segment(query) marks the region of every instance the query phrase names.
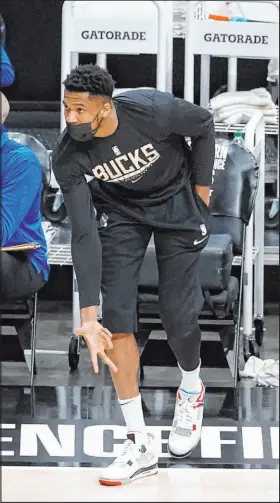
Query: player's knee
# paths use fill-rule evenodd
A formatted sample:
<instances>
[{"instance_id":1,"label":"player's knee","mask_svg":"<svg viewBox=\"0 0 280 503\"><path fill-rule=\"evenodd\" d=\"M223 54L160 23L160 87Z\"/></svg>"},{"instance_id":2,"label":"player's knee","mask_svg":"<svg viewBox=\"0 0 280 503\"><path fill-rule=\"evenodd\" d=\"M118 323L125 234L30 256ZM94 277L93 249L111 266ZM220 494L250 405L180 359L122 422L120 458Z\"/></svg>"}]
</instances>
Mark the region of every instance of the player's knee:
<instances>
[{"instance_id":1,"label":"player's knee","mask_svg":"<svg viewBox=\"0 0 280 503\"><path fill-rule=\"evenodd\" d=\"M174 305L169 307L162 305L160 309L160 312L162 323L167 334L169 339L176 338L188 338L192 334L194 329L198 323L198 310L194 309L189 310L179 309Z\"/></svg>"},{"instance_id":2,"label":"player's knee","mask_svg":"<svg viewBox=\"0 0 280 503\"><path fill-rule=\"evenodd\" d=\"M177 336L179 334L184 338L193 332L193 328L197 326L199 316L203 307L204 301L201 289L197 289L194 295L187 296L182 297L178 291L178 298L173 298L171 299L169 295L160 296L159 301L160 316L164 327L169 337Z\"/></svg>"}]
</instances>

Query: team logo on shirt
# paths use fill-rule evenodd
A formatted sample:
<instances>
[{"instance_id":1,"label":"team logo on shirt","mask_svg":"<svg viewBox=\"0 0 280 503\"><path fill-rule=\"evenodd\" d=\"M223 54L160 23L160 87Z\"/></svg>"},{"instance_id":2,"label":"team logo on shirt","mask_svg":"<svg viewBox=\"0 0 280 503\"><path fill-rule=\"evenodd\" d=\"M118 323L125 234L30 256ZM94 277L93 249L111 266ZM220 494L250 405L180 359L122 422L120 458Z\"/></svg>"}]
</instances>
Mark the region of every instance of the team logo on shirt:
<instances>
[{"instance_id":1,"label":"team logo on shirt","mask_svg":"<svg viewBox=\"0 0 280 503\"><path fill-rule=\"evenodd\" d=\"M150 142L149 143L129 153L119 155L111 160L98 165L93 168L92 171L95 178L108 182L130 182L134 183L140 180L147 171L160 157L160 155ZM120 154L118 147L113 147L113 151L117 155L116 148Z\"/></svg>"}]
</instances>

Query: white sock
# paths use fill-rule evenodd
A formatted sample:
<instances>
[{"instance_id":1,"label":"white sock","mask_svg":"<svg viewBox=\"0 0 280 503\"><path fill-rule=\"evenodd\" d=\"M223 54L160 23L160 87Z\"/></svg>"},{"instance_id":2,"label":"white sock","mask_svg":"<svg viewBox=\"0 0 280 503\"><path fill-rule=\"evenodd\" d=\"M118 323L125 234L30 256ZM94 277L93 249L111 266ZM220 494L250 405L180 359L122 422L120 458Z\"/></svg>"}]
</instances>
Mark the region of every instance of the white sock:
<instances>
[{"instance_id":1,"label":"white sock","mask_svg":"<svg viewBox=\"0 0 280 503\"><path fill-rule=\"evenodd\" d=\"M190 371L184 371L180 366L178 362L178 365L182 373L182 380L180 385L180 389L181 395L188 394L199 394L201 391L200 367L200 363L199 365L195 370L188 372Z\"/></svg>"},{"instance_id":2,"label":"white sock","mask_svg":"<svg viewBox=\"0 0 280 503\"><path fill-rule=\"evenodd\" d=\"M135 443L143 442L147 443L148 439L144 419L141 400L141 396L139 393L136 397L128 399L118 400L122 411L128 434L134 434Z\"/></svg>"}]
</instances>

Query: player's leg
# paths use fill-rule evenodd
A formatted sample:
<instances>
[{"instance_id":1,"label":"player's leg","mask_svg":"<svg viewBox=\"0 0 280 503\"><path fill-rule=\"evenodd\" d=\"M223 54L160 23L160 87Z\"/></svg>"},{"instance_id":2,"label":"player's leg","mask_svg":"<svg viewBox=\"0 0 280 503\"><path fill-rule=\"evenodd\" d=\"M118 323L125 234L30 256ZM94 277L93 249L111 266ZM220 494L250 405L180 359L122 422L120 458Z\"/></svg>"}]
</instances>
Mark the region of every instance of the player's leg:
<instances>
[{"instance_id":1,"label":"player's leg","mask_svg":"<svg viewBox=\"0 0 280 503\"><path fill-rule=\"evenodd\" d=\"M193 244L195 233L186 231L157 231L155 233L155 241L159 271L159 293L161 318L167 335L169 344L177 359L182 375L182 379L177 394L175 413L172 428L169 439L169 451L175 456L184 457L190 454L200 440L203 412L204 386L200 378L200 354L201 334L198 322L198 317L203 305L203 298L198 276L198 264L200 253ZM206 241L201 246L205 246Z\"/></svg>"},{"instance_id":2,"label":"player's leg","mask_svg":"<svg viewBox=\"0 0 280 503\"><path fill-rule=\"evenodd\" d=\"M107 485L119 485L130 482L137 478L157 473L157 461L151 436L146 431L138 384L139 350L133 332L137 330L136 319L137 285L140 269L151 234L151 230L118 213L104 210L103 218L99 209L100 226L99 231L102 244L102 293L103 303L102 308L104 326L110 330L113 335L113 349L106 352L117 367L119 372L111 374L118 397L127 429L128 439L125 443L123 453L108 467L100 475L100 483ZM102 222L106 224L102 226Z\"/></svg>"}]
</instances>

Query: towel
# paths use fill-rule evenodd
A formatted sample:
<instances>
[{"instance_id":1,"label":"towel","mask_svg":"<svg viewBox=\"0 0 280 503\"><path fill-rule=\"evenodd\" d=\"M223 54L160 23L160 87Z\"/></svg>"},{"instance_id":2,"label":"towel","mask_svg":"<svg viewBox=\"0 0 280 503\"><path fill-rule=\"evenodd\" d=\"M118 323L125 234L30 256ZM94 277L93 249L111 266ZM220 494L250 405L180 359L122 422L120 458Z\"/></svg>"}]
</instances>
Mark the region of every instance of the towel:
<instances>
[{"instance_id":1,"label":"towel","mask_svg":"<svg viewBox=\"0 0 280 503\"><path fill-rule=\"evenodd\" d=\"M248 91L225 92L216 96L210 100L210 105L213 112L217 111L227 106L234 105L240 105L262 107L270 106L272 102L271 96L269 92L264 88L258 88Z\"/></svg>"},{"instance_id":2,"label":"towel","mask_svg":"<svg viewBox=\"0 0 280 503\"><path fill-rule=\"evenodd\" d=\"M220 110L216 112L217 117L219 117L221 121L222 120L226 119L231 116L231 115L240 113L249 114L253 114L257 112L257 111L261 111L263 113L264 117L270 119L268 118L275 119L276 121L277 116L277 112L276 108L274 104L271 104L274 106L260 107L254 106L236 105L232 105L224 107Z\"/></svg>"},{"instance_id":3,"label":"towel","mask_svg":"<svg viewBox=\"0 0 280 503\"><path fill-rule=\"evenodd\" d=\"M243 371L240 371L240 376L247 378L253 378L253 381L257 383L257 385L261 386L270 387L279 387L279 360L269 359L263 360L254 356L251 356L246 363Z\"/></svg>"},{"instance_id":4,"label":"towel","mask_svg":"<svg viewBox=\"0 0 280 503\"><path fill-rule=\"evenodd\" d=\"M244 106L239 105L235 106L225 107L217 112L214 113L214 117L217 122L223 122L229 125L235 124L239 124L248 123L249 121L256 112L256 111L260 111L263 113L264 121L267 124L277 125L277 111L275 105L269 109L262 107Z\"/></svg>"},{"instance_id":5,"label":"towel","mask_svg":"<svg viewBox=\"0 0 280 503\"><path fill-rule=\"evenodd\" d=\"M269 92L263 88L257 88L250 91L228 92L222 93L211 99L210 104L216 122L223 122L229 125L241 123L247 123L257 111L262 111L265 123L275 125L277 124L277 110Z\"/></svg>"}]
</instances>

